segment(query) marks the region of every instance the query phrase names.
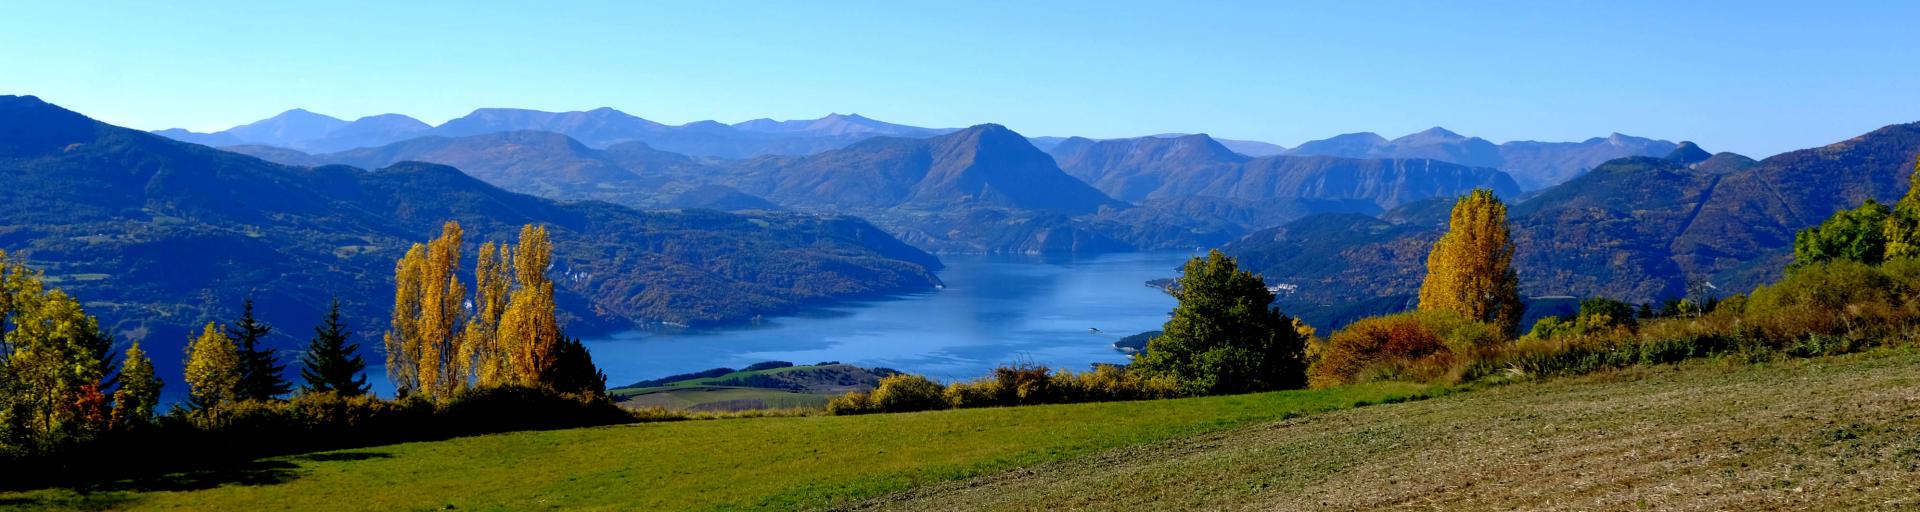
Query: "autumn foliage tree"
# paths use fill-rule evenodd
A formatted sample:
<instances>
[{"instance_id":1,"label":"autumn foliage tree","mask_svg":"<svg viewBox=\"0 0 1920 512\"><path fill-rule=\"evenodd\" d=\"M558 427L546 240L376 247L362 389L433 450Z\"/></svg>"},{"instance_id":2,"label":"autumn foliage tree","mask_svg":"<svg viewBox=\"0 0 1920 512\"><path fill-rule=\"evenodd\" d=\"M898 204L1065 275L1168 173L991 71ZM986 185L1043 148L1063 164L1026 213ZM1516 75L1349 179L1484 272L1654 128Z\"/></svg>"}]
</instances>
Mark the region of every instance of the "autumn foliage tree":
<instances>
[{"instance_id":1,"label":"autumn foliage tree","mask_svg":"<svg viewBox=\"0 0 1920 512\"><path fill-rule=\"evenodd\" d=\"M194 407L214 414L225 405L241 400L242 360L237 346L216 323L208 322L199 336L189 341L184 377L189 387L189 400Z\"/></svg>"},{"instance_id":2,"label":"autumn foliage tree","mask_svg":"<svg viewBox=\"0 0 1920 512\"><path fill-rule=\"evenodd\" d=\"M544 227L528 225L520 233L520 245L514 250L515 287L500 323L498 344L507 356L510 382L525 385L534 385L549 382L554 378L553 371L557 366L562 341L555 310L553 282L544 275L551 261L551 245Z\"/></svg>"},{"instance_id":3,"label":"autumn foliage tree","mask_svg":"<svg viewBox=\"0 0 1920 512\"><path fill-rule=\"evenodd\" d=\"M515 274L511 247L487 242L480 247L475 275L475 299L472 313L465 330L466 342L461 358L474 362L474 380L481 386L501 385L511 381L511 372L505 350L499 342L500 323L508 308Z\"/></svg>"},{"instance_id":4,"label":"autumn foliage tree","mask_svg":"<svg viewBox=\"0 0 1920 512\"><path fill-rule=\"evenodd\" d=\"M1427 262L1428 273L1419 292L1419 309L1425 311L1439 310L1455 312L1465 317L1494 324L1504 332L1511 333L1518 326L1524 306L1518 294L1518 278L1512 263L1514 248L1507 223L1507 207L1490 190L1478 189L1458 199L1452 210L1447 233L1436 242Z\"/></svg>"},{"instance_id":5,"label":"autumn foliage tree","mask_svg":"<svg viewBox=\"0 0 1920 512\"><path fill-rule=\"evenodd\" d=\"M389 375L403 392L417 392L434 399L444 399L469 386L489 387L503 385L542 386L571 392L599 392L604 390L604 377L599 375L583 345L564 337L557 319L553 281L545 275L552 263L552 244L545 227L529 225L522 228L517 246L482 244L477 260L472 301L467 303L464 286L457 277L461 232L457 223L448 222L441 236L425 245L416 245L396 266L396 296L392 325L386 336Z\"/></svg>"},{"instance_id":6,"label":"autumn foliage tree","mask_svg":"<svg viewBox=\"0 0 1920 512\"><path fill-rule=\"evenodd\" d=\"M0 445L82 438L108 427L111 392L117 381L111 338L101 330L96 319L86 313L78 302L60 290L46 289L41 274L0 250Z\"/></svg>"},{"instance_id":7,"label":"autumn foliage tree","mask_svg":"<svg viewBox=\"0 0 1920 512\"><path fill-rule=\"evenodd\" d=\"M389 376L401 394L419 393L434 399L450 398L454 392L465 387L468 368L459 358L464 337L462 330L465 288L456 275L463 233L457 222L448 222L443 227L441 235L426 244L415 244L397 264L395 302L392 317L392 327L385 337Z\"/></svg>"},{"instance_id":8,"label":"autumn foliage tree","mask_svg":"<svg viewBox=\"0 0 1920 512\"><path fill-rule=\"evenodd\" d=\"M151 360L136 341L127 348L124 355L118 390L113 394L112 424L118 428L134 428L150 424L153 420L164 382L157 376Z\"/></svg>"}]
</instances>

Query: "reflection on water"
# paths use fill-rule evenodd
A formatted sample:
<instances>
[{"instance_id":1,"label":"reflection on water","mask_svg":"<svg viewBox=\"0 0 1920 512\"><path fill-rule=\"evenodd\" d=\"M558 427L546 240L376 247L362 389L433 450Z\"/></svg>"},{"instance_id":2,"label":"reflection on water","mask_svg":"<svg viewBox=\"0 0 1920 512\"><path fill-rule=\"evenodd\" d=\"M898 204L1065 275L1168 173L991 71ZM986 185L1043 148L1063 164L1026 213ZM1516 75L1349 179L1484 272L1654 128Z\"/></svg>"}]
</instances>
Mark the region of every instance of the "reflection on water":
<instances>
[{"instance_id":1,"label":"reflection on water","mask_svg":"<svg viewBox=\"0 0 1920 512\"><path fill-rule=\"evenodd\" d=\"M1078 370L1097 362L1124 363L1127 358L1109 346L1122 336L1159 328L1174 305L1173 298L1143 284L1149 279L1171 277L1190 254L1158 252L1105 255L1071 260L1005 255L943 255L946 268L939 273L947 288L884 300L839 305L792 316L767 319L756 325L718 329L634 331L585 341L614 386L667 375L717 367L739 367L759 361L780 360L803 364L828 361L893 368L945 379L975 377L1000 364L1019 360Z\"/></svg>"}]
</instances>

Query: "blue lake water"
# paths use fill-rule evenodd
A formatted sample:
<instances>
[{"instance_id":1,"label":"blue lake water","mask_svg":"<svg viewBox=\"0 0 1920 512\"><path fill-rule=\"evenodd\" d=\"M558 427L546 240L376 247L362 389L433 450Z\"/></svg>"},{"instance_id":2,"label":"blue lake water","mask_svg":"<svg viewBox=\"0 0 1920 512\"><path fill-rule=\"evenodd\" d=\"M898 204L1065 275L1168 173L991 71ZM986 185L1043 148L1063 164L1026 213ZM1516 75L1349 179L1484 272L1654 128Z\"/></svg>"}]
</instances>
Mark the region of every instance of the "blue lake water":
<instances>
[{"instance_id":1,"label":"blue lake water","mask_svg":"<svg viewBox=\"0 0 1920 512\"><path fill-rule=\"evenodd\" d=\"M775 360L806 364L825 361L891 368L946 379L979 377L996 365L1019 361L1083 371L1093 363L1124 363L1128 358L1110 346L1121 337L1160 328L1176 301L1145 281L1176 276L1178 266L1192 255L1178 251L1103 255L1070 259L1009 255L942 255L946 268L938 273L946 288L881 300L842 304L790 316L765 319L755 325L714 329L657 329L626 332L586 342L597 364L607 373L610 386L716 367L740 367L757 362Z\"/></svg>"}]
</instances>

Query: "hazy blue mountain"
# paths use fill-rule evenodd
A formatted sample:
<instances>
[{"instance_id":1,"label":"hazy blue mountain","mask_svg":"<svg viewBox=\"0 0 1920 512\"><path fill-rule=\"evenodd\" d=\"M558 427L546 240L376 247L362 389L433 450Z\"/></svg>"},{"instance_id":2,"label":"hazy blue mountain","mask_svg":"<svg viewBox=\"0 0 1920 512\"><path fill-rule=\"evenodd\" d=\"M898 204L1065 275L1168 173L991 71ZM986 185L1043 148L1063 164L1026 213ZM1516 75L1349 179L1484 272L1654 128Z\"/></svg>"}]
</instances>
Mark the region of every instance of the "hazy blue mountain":
<instances>
[{"instance_id":1,"label":"hazy blue mountain","mask_svg":"<svg viewBox=\"0 0 1920 512\"><path fill-rule=\"evenodd\" d=\"M153 133L184 141L216 147L251 145L296 149L306 153L329 153L358 148L382 146L421 136L459 137L517 131L541 131L563 134L597 149L625 142L643 142L659 149L692 156L737 159L765 155L805 155L844 147L875 136L923 138L956 131L952 129L922 128L879 121L861 116L834 114L817 119L780 121L761 119L730 125L712 121L699 121L673 127L609 108L566 112L505 108L483 108L435 127L403 115L383 114L348 122L296 108L272 118L214 133L197 133L179 129L158 130Z\"/></svg>"},{"instance_id":2,"label":"hazy blue mountain","mask_svg":"<svg viewBox=\"0 0 1920 512\"><path fill-rule=\"evenodd\" d=\"M241 145L250 143L225 132L207 133L200 133L178 128L173 128L154 131L155 134L181 141L215 147Z\"/></svg>"},{"instance_id":3,"label":"hazy blue mountain","mask_svg":"<svg viewBox=\"0 0 1920 512\"><path fill-rule=\"evenodd\" d=\"M214 133L196 133L181 129L158 130L152 133L177 140L215 147L244 146L270 147L297 150L304 153L330 152L360 147L378 146L422 135L432 127L425 123L404 115L386 114L365 117L349 122L299 109L295 109L268 119Z\"/></svg>"},{"instance_id":4,"label":"hazy blue mountain","mask_svg":"<svg viewBox=\"0 0 1920 512\"><path fill-rule=\"evenodd\" d=\"M1303 143L1287 151L1287 155L1310 156L1331 156L1353 158L1366 158L1372 156L1376 149L1388 143L1387 139L1371 132L1360 132L1339 135L1325 139L1316 140Z\"/></svg>"},{"instance_id":5,"label":"hazy blue mountain","mask_svg":"<svg viewBox=\"0 0 1920 512\"><path fill-rule=\"evenodd\" d=\"M1671 142L1624 135L1616 133L1604 138L1593 138L1580 142L1544 142L1522 141L1507 142L1501 145L1501 154L1505 162L1500 168L1514 175L1526 190L1535 190L1562 183L1613 159L1634 156L1664 157L1678 146Z\"/></svg>"},{"instance_id":6,"label":"hazy blue mountain","mask_svg":"<svg viewBox=\"0 0 1920 512\"><path fill-rule=\"evenodd\" d=\"M1323 202L1335 211L1351 211L1355 202L1372 205L1360 211L1375 213L1427 198L1456 196L1476 188L1488 188L1505 197L1516 197L1520 190L1509 175L1490 168L1478 168L1427 159L1367 159L1285 156L1249 158L1202 134L1171 138L1150 137L1100 141L1077 138L1064 140L1052 152L1062 169L1117 198L1130 201L1200 197L1254 201L1284 200L1276 205L1307 206L1312 202Z\"/></svg>"},{"instance_id":7,"label":"hazy blue mountain","mask_svg":"<svg viewBox=\"0 0 1920 512\"><path fill-rule=\"evenodd\" d=\"M1617 134L1578 142L1552 142L1514 141L1496 145L1481 138L1465 136L1436 127L1425 131L1390 140L1371 133L1347 134L1303 144L1288 151L1288 155L1312 155L1354 158L1425 158L1472 166L1495 168L1510 173L1523 190L1537 190L1564 182L1602 163L1617 158L1633 156L1665 156L1677 147L1674 143Z\"/></svg>"},{"instance_id":8,"label":"hazy blue mountain","mask_svg":"<svg viewBox=\"0 0 1920 512\"><path fill-rule=\"evenodd\" d=\"M1172 181L1232 173L1234 168L1248 161L1249 157L1234 152L1217 141L1205 135L1189 135L1174 138L1148 137L1097 141L1078 137L1069 138L1057 144L1050 153L1063 171L1090 184L1113 197L1123 200L1139 202L1154 196Z\"/></svg>"},{"instance_id":9,"label":"hazy blue mountain","mask_svg":"<svg viewBox=\"0 0 1920 512\"><path fill-rule=\"evenodd\" d=\"M431 129L430 125L408 116L397 114L381 114L360 118L314 139L293 143L288 147L311 153L325 153L357 148L379 146L419 136Z\"/></svg>"},{"instance_id":10,"label":"hazy blue mountain","mask_svg":"<svg viewBox=\"0 0 1920 512\"><path fill-rule=\"evenodd\" d=\"M450 120L432 130L430 134L446 137L458 137L494 133L520 131L538 131L559 133L593 146L603 146L637 139L646 133L668 130L668 126L605 107L588 111L556 112L506 108L482 108L462 117Z\"/></svg>"},{"instance_id":11,"label":"hazy blue mountain","mask_svg":"<svg viewBox=\"0 0 1920 512\"><path fill-rule=\"evenodd\" d=\"M882 137L870 139L846 148L802 157L765 157L739 163L736 173L737 188L788 205L881 208L909 207L938 209L953 206L987 206L1081 214L1119 203L1057 168L1051 157L1030 145L1023 137L1001 126L988 124L926 139Z\"/></svg>"},{"instance_id":12,"label":"hazy blue mountain","mask_svg":"<svg viewBox=\"0 0 1920 512\"><path fill-rule=\"evenodd\" d=\"M1287 148L1280 145L1257 141L1226 139L1215 139L1221 144L1236 153L1253 157L1274 156L1284 154Z\"/></svg>"},{"instance_id":13,"label":"hazy blue mountain","mask_svg":"<svg viewBox=\"0 0 1920 512\"><path fill-rule=\"evenodd\" d=\"M302 141L316 139L347 125L347 121L295 108L267 119L229 129L224 132L238 139L251 143L282 146L289 146Z\"/></svg>"},{"instance_id":14,"label":"hazy blue mountain","mask_svg":"<svg viewBox=\"0 0 1920 512\"><path fill-rule=\"evenodd\" d=\"M225 149L288 165L315 166L334 164L374 169L412 160L452 166L486 182L511 191L558 199L595 199L638 208L778 209L771 203L710 182L714 171L684 155L656 150L639 141L620 143L601 151L554 132L514 131L455 137L426 136L381 146L316 155L268 146L234 146Z\"/></svg>"},{"instance_id":15,"label":"hazy blue mountain","mask_svg":"<svg viewBox=\"0 0 1920 512\"><path fill-rule=\"evenodd\" d=\"M1287 150L1283 146L1259 141L1224 139L1214 138L1213 140L1222 146L1241 155L1253 157L1270 156L1282 154ZM1052 154L1060 144L1070 139L1086 139L1082 137L1032 137L1028 139L1035 147ZM1178 138L1190 136L1196 134L1172 133L1151 135L1155 138ZM1103 139L1107 140L1127 140L1125 139Z\"/></svg>"},{"instance_id":16,"label":"hazy blue mountain","mask_svg":"<svg viewBox=\"0 0 1920 512\"><path fill-rule=\"evenodd\" d=\"M243 298L256 299L261 317L280 328L272 344L289 349L335 296L344 301L356 331L376 340L390 306L392 264L408 246L434 235L444 220L460 220L471 245L483 240L508 240L523 223L547 224L553 235L558 299L569 333L586 334L656 321L705 322L740 320L839 300L932 288L937 260L857 218L768 212L740 215L703 210L644 212L597 201L559 202L503 191L447 166L405 161L373 172L349 166L292 167L100 123L32 97L0 97L0 170L10 181L0 192L0 245L44 271L59 286L80 297L119 339L143 339L153 354L179 354L189 327L234 317ZM176 381L179 357L155 357L169 381Z\"/></svg>"},{"instance_id":17,"label":"hazy blue mountain","mask_svg":"<svg viewBox=\"0 0 1920 512\"><path fill-rule=\"evenodd\" d=\"M818 119L777 121L763 118L733 124L732 127L745 132L775 134L799 134L815 136L882 136L922 138L949 133L958 130L924 128L877 121L857 114L842 115L836 113Z\"/></svg>"}]
</instances>

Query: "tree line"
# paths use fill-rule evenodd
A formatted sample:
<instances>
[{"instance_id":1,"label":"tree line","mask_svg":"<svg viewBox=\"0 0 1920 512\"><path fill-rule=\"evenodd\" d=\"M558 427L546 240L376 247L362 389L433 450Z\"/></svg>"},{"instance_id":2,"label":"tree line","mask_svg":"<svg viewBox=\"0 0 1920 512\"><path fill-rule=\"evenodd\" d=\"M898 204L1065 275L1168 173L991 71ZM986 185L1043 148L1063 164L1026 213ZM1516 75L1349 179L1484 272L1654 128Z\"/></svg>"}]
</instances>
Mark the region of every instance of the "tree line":
<instances>
[{"instance_id":1,"label":"tree line","mask_svg":"<svg viewBox=\"0 0 1920 512\"><path fill-rule=\"evenodd\" d=\"M517 245L482 243L470 296L458 273L462 233L458 223L447 222L434 240L413 246L395 263L395 305L384 340L388 375L399 393L391 403L370 395L365 360L336 299L331 303L298 358L298 387L286 378L289 370L267 340L275 328L260 320L249 297L233 322L206 322L187 340L183 377L187 398L165 413L159 410L164 381L155 373L152 357L137 339L116 352L114 340L74 297L48 286L48 279L21 259L0 251L0 459L59 461L61 452L87 452L87 446L124 444L128 439L196 437L182 432L226 432L243 427L258 436L295 425L338 433L353 430L366 439L410 438L431 433L419 414L474 415L478 411L551 409L599 422L631 417L608 414L604 380L581 341L563 335L555 311L553 283L547 276L552 246L544 226L524 226ZM527 423L508 414L492 420L504 425ZM388 425L389 432L364 432L365 425ZM574 424L573 420L558 418L545 423Z\"/></svg>"}]
</instances>

